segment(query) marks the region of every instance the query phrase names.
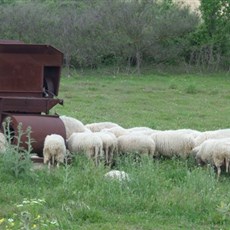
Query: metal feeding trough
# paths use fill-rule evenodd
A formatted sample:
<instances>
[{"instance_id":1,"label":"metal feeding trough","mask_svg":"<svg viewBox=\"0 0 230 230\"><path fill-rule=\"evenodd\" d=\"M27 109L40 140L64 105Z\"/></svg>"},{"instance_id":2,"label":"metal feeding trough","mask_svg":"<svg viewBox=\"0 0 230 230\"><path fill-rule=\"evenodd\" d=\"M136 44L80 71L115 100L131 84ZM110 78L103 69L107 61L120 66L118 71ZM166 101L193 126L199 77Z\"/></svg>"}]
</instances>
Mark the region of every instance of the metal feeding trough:
<instances>
[{"instance_id":1,"label":"metal feeding trough","mask_svg":"<svg viewBox=\"0 0 230 230\"><path fill-rule=\"evenodd\" d=\"M31 133L31 137L34 142L32 144L33 152L38 154L38 156L43 156L42 152L45 136L53 133L60 134L65 140L66 134L64 124L58 116L52 116L48 115L50 110L56 105L59 104L63 105L63 100L56 98L58 95L60 79L61 68L63 61L63 55L60 51L49 45L25 44L19 41L5 40L0 40L0 120L1 124L9 118L11 119L10 128L13 142L17 142L17 127L21 122L23 131L24 131L30 126L32 131ZM27 139L25 135L21 139L21 146L27 148L26 143Z\"/></svg>"}]
</instances>

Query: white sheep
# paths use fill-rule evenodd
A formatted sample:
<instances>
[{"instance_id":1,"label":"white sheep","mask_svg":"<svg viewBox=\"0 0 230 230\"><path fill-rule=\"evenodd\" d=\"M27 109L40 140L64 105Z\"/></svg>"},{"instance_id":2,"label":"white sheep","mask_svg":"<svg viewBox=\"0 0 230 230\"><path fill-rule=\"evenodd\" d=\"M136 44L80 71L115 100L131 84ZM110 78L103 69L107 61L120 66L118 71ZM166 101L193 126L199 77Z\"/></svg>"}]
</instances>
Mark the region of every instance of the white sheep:
<instances>
[{"instance_id":1,"label":"white sheep","mask_svg":"<svg viewBox=\"0 0 230 230\"><path fill-rule=\"evenodd\" d=\"M0 153L4 153L6 149L6 139L3 133L0 132Z\"/></svg>"},{"instance_id":2,"label":"white sheep","mask_svg":"<svg viewBox=\"0 0 230 230\"><path fill-rule=\"evenodd\" d=\"M117 150L117 140L116 136L112 133L106 131L102 131L100 132L96 132L93 134L97 134L102 140L103 146L103 150L105 157L105 164L107 165L111 165L113 158L114 155Z\"/></svg>"},{"instance_id":3,"label":"white sheep","mask_svg":"<svg viewBox=\"0 0 230 230\"><path fill-rule=\"evenodd\" d=\"M129 176L126 172L117 170L112 170L110 171L104 175L105 177L106 178L114 180L123 181L125 180L130 181L130 177Z\"/></svg>"},{"instance_id":4,"label":"white sheep","mask_svg":"<svg viewBox=\"0 0 230 230\"><path fill-rule=\"evenodd\" d=\"M138 153L142 155L145 154L150 155L148 156L153 157L155 153L155 143L151 137L143 134L137 134L133 133L135 134L129 134L121 136L117 139L118 141L118 152L119 154L130 153Z\"/></svg>"},{"instance_id":5,"label":"white sheep","mask_svg":"<svg viewBox=\"0 0 230 230\"><path fill-rule=\"evenodd\" d=\"M202 132L197 130L191 129L177 129L175 130L167 130L170 131L174 131L178 133L185 134L189 134L193 136L195 138L199 136Z\"/></svg>"},{"instance_id":6,"label":"white sheep","mask_svg":"<svg viewBox=\"0 0 230 230\"><path fill-rule=\"evenodd\" d=\"M151 135L152 139L155 141L156 147L156 155L164 156L169 157L175 156L179 156L185 159L188 157L192 150L195 146L195 141L193 136L188 134L183 134L179 132L175 131L160 131Z\"/></svg>"},{"instance_id":7,"label":"white sheep","mask_svg":"<svg viewBox=\"0 0 230 230\"><path fill-rule=\"evenodd\" d=\"M107 128L120 127L122 127L117 124L112 122L97 122L99 123L94 123L86 124L85 127L89 129L93 132L99 132L103 129Z\"/></svg>"},{"instance_id":8,"label":"white sheep","mask_svg":"<svg viewBox=\"0 0 230 230\"><path fill-rule=\"evenodd\" d=\"M59 163L64 163L64 160L66 152L66 147L64 139L61 135L55 134L50 134L52 135L47 135L45 138L43 150L44 164L48 164L49 169L52 161L52 164L53 166L56 160L57 166L58 167L59 167Z\"/></svg>"},{"instance_id":9,"label":"white sheep","mask_svg":"<svg viewBox=\"0 0 230 230\"><path fill-rule=\"evenodd\" d=\"M77 132L85 132L89 131L84 125L82 122L72 117L68 117L68 116L63 115L59 117L62 121L64 124L66 131L66 139L68 139L71 135L72 133Z\"/></svg>"},{"instance_id":10,"label":"white sheep","mask_svg":"<svg viewBox=\"0 0 230 230\"><path fill-rule=\"evenodd\" d=\"M102 152L103 144L101 139L97 134L88 132L83 132L81 133L73 133L67 141L67 147L71 153L84 153L89 159L93 159L95 163L95 165L98 165L99 161L99 159L102 155Z\"/></svg>"},{"instance_id":11,"label":"white sheep","mask_svg":"<svg viewBox=\"0 0 230 230\"><path fill-rule=\"evenodd\" d=\"M221 173L221 167L225 162L226 172L230 171L229 170L230 152L230 138L223 138L221 139L209 139L205 141L199 146L198 145L195 149L196 153L196 160L198 164L204 163L213 165L217 167L217 176L218 180Z\"/></svg>"},{"instance_id":12,"label":"white sheep","mask_svg":"<svg viewBox=\"0 0 230 230\"><path fill-rule=\"evenodd\" d=\"M115 127L102 129L101 131L106 131L112 133L117 137L124 135L129 134L129 131L126 129L119 126L117 126Z\"/></svg>"},{"instance_id":13,"label":"white sheep","mask_svg":"<svg viewBox=\"0 0 230 230\"><path fill-rule=\"evenodd\" d=\"M130 132L135 132L150 131L154 131L154 130L148 127L134 127L126 129Z\"/></svg>"},{"instance_id":14,"label":"white sheep","mask_svg":"<svg viewBox=\"0 0 230 230\"><path fill-rule=\"evenodd\" d=\"M147 130L142 129L144 130L138 129L140 130L136 129L138 130L129 131L129 134L141 134L151 136L152 134L158 132L155 130L149 130L145 129Z\"/></svg>"},{"instance_id":15,"label":"white sheep","mask_svg":"<svg viewBox=\"0 0 230 230\"><path fill-rule=\"evenodd\" d=\"M195 138L196 146L200 145L200 144L206 140L211 139L228 138L230 138L230 129L218 129L220 130L216 130L201 132L202 133Z\"/></svg>"}]
</instances>

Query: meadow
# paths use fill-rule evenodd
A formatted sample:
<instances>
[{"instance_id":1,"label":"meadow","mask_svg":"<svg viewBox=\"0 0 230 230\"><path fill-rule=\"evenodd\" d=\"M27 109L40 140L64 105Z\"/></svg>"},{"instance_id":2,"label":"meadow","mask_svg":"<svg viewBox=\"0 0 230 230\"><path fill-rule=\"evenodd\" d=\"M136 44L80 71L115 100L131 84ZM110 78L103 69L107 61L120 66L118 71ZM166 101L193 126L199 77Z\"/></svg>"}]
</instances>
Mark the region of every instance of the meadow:
<instances>
[{"instance_id":1,"label":"meadow","mask_svg":"<svg viewBox=\"0 0 230 230\"><path fill-rule=\"evenodd\" d=\"M94 229L111 230L190 229L229 229L230 223L230 192L229 188L230 178L228 174L223 173L219 181L216 180L215 170L209 167L197 167L193 159L183 160L177 158L169 159L151 159L145 158L137 162L131 157L125 157L117 160L116 169L123 170L130 175L130 181L122 182L106 180L103 175L110 170L102 165L96 167L83 156L76 156L71 165L64 165L58 169L53 169L49 174L46 167L41 170L26 170L16 177L12 168L6 167L4 159L0 159L0 206L0 229L53 229L74 230L78 229L89 230ZM64 106L57 105L51 112L74 117L86 124L94 122L107 121L112 121L126 128L144 126L159 130L189 128L204 131L230 127L230 93L229 89L230 81L229 74L189 74L185 75L153 74L147 74L139 76L115 75L82 75L77 73L69 78L63 76L61 80L59 98L64 99Z\"/></svg>"}]
</instances>

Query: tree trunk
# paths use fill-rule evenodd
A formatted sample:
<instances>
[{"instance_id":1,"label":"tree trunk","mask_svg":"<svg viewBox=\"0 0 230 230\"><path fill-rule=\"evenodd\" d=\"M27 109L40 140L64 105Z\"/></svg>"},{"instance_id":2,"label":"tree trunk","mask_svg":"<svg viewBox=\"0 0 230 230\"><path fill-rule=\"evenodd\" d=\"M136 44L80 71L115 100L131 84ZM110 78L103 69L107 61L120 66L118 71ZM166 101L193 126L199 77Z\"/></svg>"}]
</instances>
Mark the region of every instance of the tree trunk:
<instances>
[{"instance_id":1,"label":"tree trunk","mask_svg":"<svg viewBox=\"0 0 230 230\"><path fill-rule=\"evenodd\" d=\"M136 53L136 62L137 74L140 75L141 73L140 66L141 68L141 54L139 50L137 50Z\"/></svg>"}]
</instances>

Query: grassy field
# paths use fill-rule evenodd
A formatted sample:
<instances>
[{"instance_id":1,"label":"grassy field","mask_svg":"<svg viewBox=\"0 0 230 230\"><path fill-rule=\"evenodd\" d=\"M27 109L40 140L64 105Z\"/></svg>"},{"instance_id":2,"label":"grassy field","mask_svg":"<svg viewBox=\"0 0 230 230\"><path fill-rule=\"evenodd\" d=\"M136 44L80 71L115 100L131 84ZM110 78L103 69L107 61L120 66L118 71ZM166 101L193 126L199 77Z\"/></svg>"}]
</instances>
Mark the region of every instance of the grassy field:
<instances>
[{"instance_id":1,"label":"grassy field","mask_svg":"<svg viewBox=\"0 0 230 230\"><path fill-rule=\"evenodd\" d=\"M64 229L69 230L84 229L121 230L174 229L229 229L230 223L230 204L229 175L223 174L218 182L214 171L210 168L198 168L191 159L187 160L174 159L168 160L154 160L144 159L138 163L129 158L120 159L116 167L129 173L131 180L123 183L107 181L103 176L109 169L102 166L95 168L92 163L83 157L77 157L72 165L55 169L48 173L47 169L26 171L16 178L13 173L13 169L5 167L4 160L0 160L0 202L1 206L0 215L0 229ZM169 75L117 76L76 76L69 78L62 78L59 97L64 99L64 106L57 106L51 112L76 117L85 124L94 122L107 121L112 121L126 128L138 126L145 126L159 130L171 129L190 128L203 131L230 127L230 93L229 89L230 79L227 74L212 75Z\"/></svg>"}]
</instances>

